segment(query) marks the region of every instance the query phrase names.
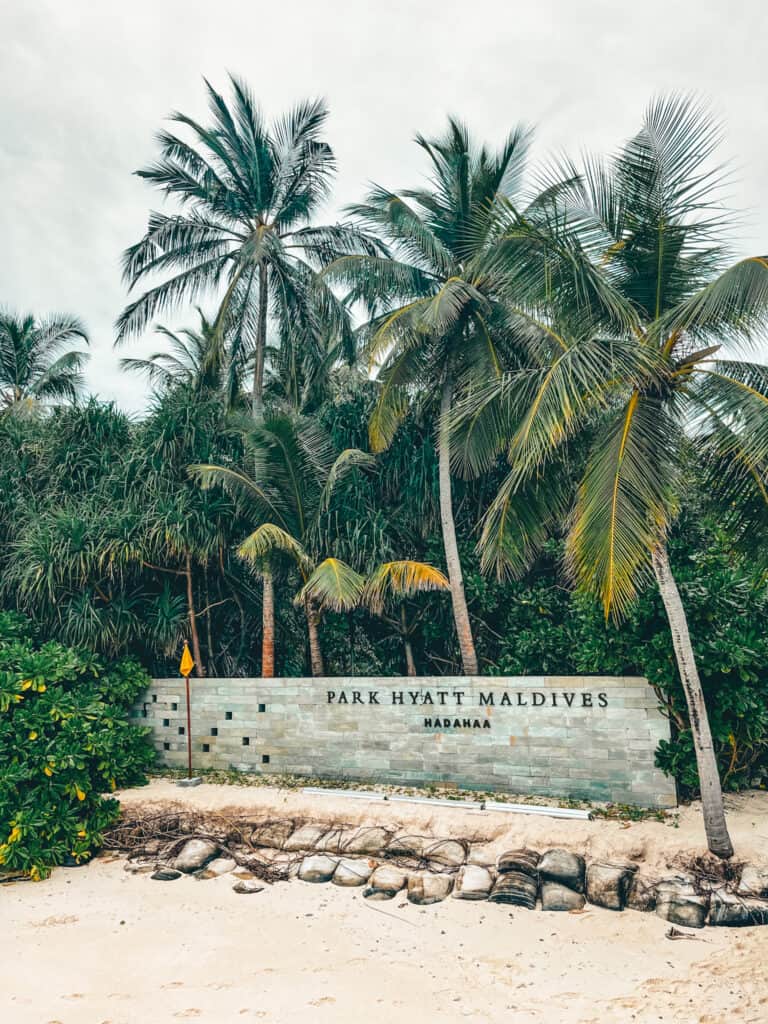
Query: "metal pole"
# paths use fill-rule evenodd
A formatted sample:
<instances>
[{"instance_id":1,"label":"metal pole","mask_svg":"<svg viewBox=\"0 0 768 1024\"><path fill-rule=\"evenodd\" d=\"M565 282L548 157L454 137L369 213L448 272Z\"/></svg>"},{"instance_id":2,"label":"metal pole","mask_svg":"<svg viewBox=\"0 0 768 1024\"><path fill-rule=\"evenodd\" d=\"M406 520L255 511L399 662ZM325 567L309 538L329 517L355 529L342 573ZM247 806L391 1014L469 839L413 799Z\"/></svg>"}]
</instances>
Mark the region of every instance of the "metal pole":
<instances>
[{"instance_id":1,"label":"metal pole","mask_svg":"<svg viewBox=\"0 0 768 1024\"><path fill-rule=\"evenodd\" d=\"M189 675L185 676L186 692L187 722L187 741L188 763L188 778L192 779L192 746L191 723L191 713L190 694Z\"/></svg>"}]
</instances>

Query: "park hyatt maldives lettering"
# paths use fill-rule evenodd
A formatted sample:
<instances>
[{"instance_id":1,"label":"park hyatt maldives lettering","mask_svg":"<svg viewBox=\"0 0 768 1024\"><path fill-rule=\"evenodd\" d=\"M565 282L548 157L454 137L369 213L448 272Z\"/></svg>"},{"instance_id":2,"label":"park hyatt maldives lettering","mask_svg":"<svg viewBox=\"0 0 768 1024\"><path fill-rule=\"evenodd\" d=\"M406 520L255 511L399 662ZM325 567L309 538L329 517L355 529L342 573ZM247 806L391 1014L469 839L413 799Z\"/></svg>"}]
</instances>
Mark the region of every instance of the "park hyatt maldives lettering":
<instances>
[{"instance_id":1,"label":"park hyatt maldives lettering","mask_svg":"<svg viewBox=\"0 0 768 1024\"><path fill-rule=\"evenodd\" d=\"M476 695L468 695L464 690L398 690L387 693L377 690L364 691L358 690L329 691L327 693L327 704L369 706L374 705L458 707L476 706L481 707L551 707L564 709L577 708L607 708L609 696L604 692L593 693L589 691L481 691ZM435 725L449 720L436 718ZM425 724L431 723L431 719L425 719Z\"/></svg>"}]
</instances>

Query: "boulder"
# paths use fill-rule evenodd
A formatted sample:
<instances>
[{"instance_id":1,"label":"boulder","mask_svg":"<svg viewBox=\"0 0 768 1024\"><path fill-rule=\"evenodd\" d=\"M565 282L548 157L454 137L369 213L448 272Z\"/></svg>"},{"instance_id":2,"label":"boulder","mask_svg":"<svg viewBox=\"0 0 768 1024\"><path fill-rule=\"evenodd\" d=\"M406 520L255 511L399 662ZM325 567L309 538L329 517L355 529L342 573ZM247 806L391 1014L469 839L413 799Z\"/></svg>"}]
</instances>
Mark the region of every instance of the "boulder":
<instances>
[{"instance_id":1,"label":"boulder","mask_svg":"<svg viewBox=\"0 0 768 1024\"><path fill-rule=\"evenodd\" d=\"M465 865L460 868L457 874L453 892L453 898L468 900L483 900L487 899L493 884L493 876L487 868L479 865Z\"/></svg>"},{"instance_id":2,"label":"boulder","mask_svg":"<svg viewBox=\"0 0 768 1024\"><path fill-rule=\"evenodd\" d=\"M636 867L625 864L615 864L604 862L594 862L588 866L586 873L586 895L589 902L607 909L622 911L625 905Z\"/></svg>"},{"instance_id":3,"label":"boulder","mask_svg":"<svg viewBox=\"0 0 768 1024\"><path fill-rule=\"evenodd\" d=\"M656 907L656 889L658 882L657 878L637 873L633 877L627 897L626 906L630 909L643 912L653 912Z\"/></svg>"},{"instance_id":4,"label":"boulder","mask_svg":"<svg viewBox=\"0 0 768 1024\"><path fill-rule=\"evenodd\" d=\"M540 856L537 851L525 848L507 851L498 857L497 868L499 873L518 872L536 877Z\"/></svg>"},{"instance_id":5,"label":"boulder","mask_svg":"<svg viewBox=\"0 0 768 1024\"><path fill-rule=\"evenodd\" d=\"M489 869L495 868L496 862L496 857L490 850L488 844L472 844L467 855L467 864L481 866Z\"/></svg>"},{"instance_id":6,"label":"boulder","mask_svg":"<svg viewBox=\"0 0 768 1024\"><path fill-rule=\"evenodd\" d=\"M205 870L212 877L218 876L232 872L237 866L236 861L230 857L217 857L207 863Z\"/></svg>"},{"instance_id":7,"label":"boulder","mask_svg":"<svg viewBox=\"0 0 768 1024\"><path fill-rule=\"evenodd\" d=\"M340 828L336 828L326 831L317 841L314 848L317 852L338 853L344 834L344 830Z\"/></svg>"},{"instance_id":8,"label":"boulder","mask_svg":"<svg viewBox=\"0 0 768 1024\"><path fill-rule=\"evenodd\" d=\"M558 911L562 912L583 909L585 902L585 895L558 882L546 880L541 882L541 893L542 911Z\"/></svg>"},{"instance_id":9,"label":"boulder","mask_svg":"<svg viewBox=\"0 0 768 1024\"><path fill-rule=\"evenodd\" d=\"M702 928L706 922L710 899L709 895L698 895L692 885L687 882L674 879L660 882L656 888L656 912L658 916L674 925L693 928Z\"/></svg>"},{"instance_id":10,"label":"boulder","mask_svg":"<svg viewBox=\"0 0 768 1024\"><path fill-rule=\"evenodd\" d=\"M194 838L187 841L173 860L172 866L175 870L187 873L192 873L204 867L220 853L220 847L213 840Z\"/></svg>"},{"instance_id":11,"label":"boulder","mask_svg":"<svg viewBox=\"0 0 768 1024\"><path fill-rule=\"evenodd\" d=\"M745 865L743 869L736 893L741 896L749 896L761 898L768 898L768 868L761 868L751 865Z\"/></svg>"},{"instance_id":12,"label":"boulder","mask_svg":"<svg viewBox=\"0 0 768 1024\"><path fill-rule=\"evenodd\" d=\"M362 895L366 898L376 900L390 900L408 884L408 874L392 865L385 865L377 866L368 880L368 884Z\"/></svg>"},{"instance_id":13,"label":"boulder","mask_svg":"<svg viewBox=\"0 0 768 1024\"><path fill-rule=\"evenodd\" d=\"M555 882L579 893L584 893L586 867L584 857L567 850L558 848L546 851L541 858L538 864L539 879Z\"/></svg>"},{"instance_id":14,"label":"boulder","mask_svg":"<svg viewBox=\"0 0 768 1024\"><path fill-rule=\"evenodd\" d=\"M251 835L251 843L256 847L263 847L275 849L282 849L284 844L292 834L294 830L293 822L289 820L270 822L255 827Z\"/></svg>"},{"instance_id":15,"label":"boulder","mask_svg":"<svg viewBox=\"0 0 768 1024\"><path fill-rule=\"evenodd\" d=\"M150 877L154 880L169 881L178 879L183 875L180 871L164 869L156 870Z\"/></svg>"},{"instance_id":16,"label":"boulder","mask_svg":"<svg viewBox=\"0 0 768 1024\"><path fill-rule=\"evenodd\" d=\"M348 887L366 885L376 865L374 860L342 858L338 863L332 879L333 884Z\"/></svg>"},{"instance_id":17,"label":"boulder","mask_svg":"<svg viewBox=\"0 0 768 1024\"><path fill-rule=\"evenodd\" d=\"M316 854L304 858L298 870L298 876L302 881L316 883L328 882L332 879L338 863L338 858L333 857L322 854Z\"/></svg>"},{"instance_id":18,"label":"boulder","mask_svg":"<svg viewBox=\"0 0 768 1024\"><path fill-rule=\"evenodd\" d=\"M749 899L721 890L712 893L709 924L714 926L729 927L745 927L759 925L768 925L768 903L759 900Z\"/></svg>"},{"instance_id":19,"label":"boulder","mask_svg":"<svg viewBox=\"0 0 768 1024\"><path fill-rule=\"evenodd\" d=\"M432 841L426 837L415 835L406 835L396 835L390 840L386 848L386 855L393 857L401 857L423 859L425 849Z\"/></svg>"},{"instance_id":20,"label":"boulder","mask_svg":"<svg viewBox=\"0 0 768 1024\"><path fill-rule=\"evenodd\" d=\"M316 849L317 843L328 831L327 826L314 824L305 824L292 833L284 842L282 848L286 852L302 852Z\"/></svg>"},{"instance_id":21,"label":"boulder","mask_svg":"<svg viewBox=\"0 0 768 1024\"><path fill-rule=\"evenodd\" d=\"M240 894L255 894L263 891L264 886L258 883L258 880L253 879L251 880L242 880L236 883L233 887L233 892Z\"/></svg>"},{"instance_id":22,"label":"boulder","mask_svg":"<svg viewBox=\"0 0 768 1024\"><path fill-rule=\"evenodd\" d=\"M443 839L427 845L424 850L424 857L430 861L448 867L457 867L464 864L466 857L466 848L464 844L455 840Z\"/></svg>"},{"instance_id":23,"label":"boulder","mask_svg":"<svg viewBox=\"0 0 768 1024\"><path fill-rule=\"evenodd\" d=\"M531 875L520 871L511 870L498 875L489 896L489 901L495 903L501 903L525 907L529 909L534 909L536 905L537 891L537 879Z\"/></svg>"},{"instance_id":24,"label":"boulder","mask_svg":"<svg viewBox=\"0 0 768 1024\"><path fill-rule=\"evenodd\" d=\"M408 901L417 905L430 905L444 900L451 892L453 885L453 877L446 874L434 874L427 872L411 874L408 879Z\"/></svg>"},{"instance_id":25,"label":"boulder","mask_svg":"<svg viewBox=\"0 0 768 1024\"><path fill-rule=\"evenodd\" d=\"M386 847L392 832L380 827L367 827L347 831L342 835L339 845L340 851L346 854L377 855Z\"/></svg>"}]
</instances>

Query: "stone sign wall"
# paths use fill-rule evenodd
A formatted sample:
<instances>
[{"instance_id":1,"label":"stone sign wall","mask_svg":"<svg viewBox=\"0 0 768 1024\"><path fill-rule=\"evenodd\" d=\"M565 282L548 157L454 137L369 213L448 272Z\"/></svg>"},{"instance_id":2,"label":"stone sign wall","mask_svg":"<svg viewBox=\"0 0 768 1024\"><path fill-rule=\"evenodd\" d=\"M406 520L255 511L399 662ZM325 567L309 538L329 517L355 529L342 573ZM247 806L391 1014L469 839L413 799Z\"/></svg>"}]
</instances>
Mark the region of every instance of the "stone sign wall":
<instances>
[{"instance_id":1,"label":"stone sign wall","mask_svg":"<svg viewBox=\"0 0 768 1024\"><path fill-rule=\"evenodd\" d=\"M246 771L410 785L452 783L460 787L523 794L595 799L657 807L676 805L675 783L654 767L654 752L660 739L669 739L669 724L659 710L655 694L645 679L604 677L405 677L397 678L253 679L191 679L193 758L195 768L232 768ZM176 767L186 766L186 710L183 679L156 679L135 710L137 722L150 727L161 764Z\"/></svg>"}]
</instances>

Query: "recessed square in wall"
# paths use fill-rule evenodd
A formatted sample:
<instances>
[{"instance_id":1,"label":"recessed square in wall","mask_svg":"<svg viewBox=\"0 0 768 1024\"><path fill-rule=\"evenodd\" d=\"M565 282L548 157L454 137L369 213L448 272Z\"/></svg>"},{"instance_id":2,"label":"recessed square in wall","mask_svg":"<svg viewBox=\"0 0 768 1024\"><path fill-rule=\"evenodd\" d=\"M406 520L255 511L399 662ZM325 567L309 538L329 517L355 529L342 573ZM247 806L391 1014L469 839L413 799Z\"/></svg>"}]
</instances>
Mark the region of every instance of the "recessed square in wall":
<instances>
[{"instance_id":1,"label":"recessed square in wall","mask_svg":"<svg viewBox=\"0 0 768 1024\"><path fill-rule=\"evenodd\" d=\"M233 718L233 713L230 711L226 711L225 714L225 719L228 720L232 720Z\"/></svg>"},{"instance_id":2,"label":"recessed square in wall","mask_svg":"<svg viewBox=\"0 0 768 1024\"><path fill-rule=\"evenodd\" d=\"M216 727L212 727L210 731L210 735L214 737L218 736L218 728Z\"/></svg>"},{"instance_id":3,"label":"recessed square in wall","mask_svg":"<svg viewBox=\"0 0 768 1024\"><path fill-rule=\"evenodd\" d=\"M250 743L250 738L248 737L243 737L242 740L242 745L247 747Z\"/></svg>"},{"instance_id":4,"label":"recessed square in wall","mask_svg":"<svg viewBox=\"0 0 768 1024\"><path fill-rule=\"evenodd\" d=\"M207 743L203 743L202 746L202 751L205 752L209 752L210 750L210 745Z\"/></svg>"},{"instance_id":5,"label":"recessed square in wall","mask_svg":"<svg viewBox=\"0 0 768 1024\"><path fill-rule=\"evenodd\" d=\"M266 764L270 763L270 755L262 755L261 760L262 764Z\"/></svg>"},{"instance_id":6,"label":"recessed square in wall","mask_svg":"<svg viewBox=\"0 0 768 1024\"><path fill-rule=\"evenodd\" d=\"M262 713L266 712L266 705L263 703L259 703L258 706L258 713Z\"/></svg>"}]
</instances>

